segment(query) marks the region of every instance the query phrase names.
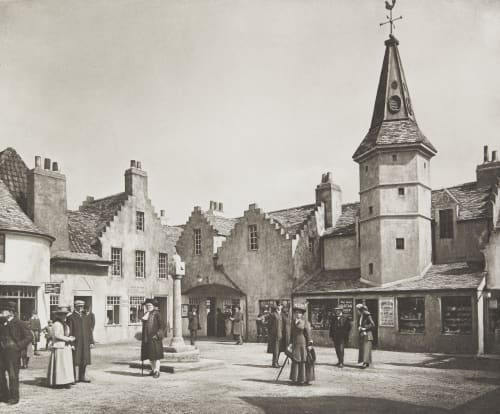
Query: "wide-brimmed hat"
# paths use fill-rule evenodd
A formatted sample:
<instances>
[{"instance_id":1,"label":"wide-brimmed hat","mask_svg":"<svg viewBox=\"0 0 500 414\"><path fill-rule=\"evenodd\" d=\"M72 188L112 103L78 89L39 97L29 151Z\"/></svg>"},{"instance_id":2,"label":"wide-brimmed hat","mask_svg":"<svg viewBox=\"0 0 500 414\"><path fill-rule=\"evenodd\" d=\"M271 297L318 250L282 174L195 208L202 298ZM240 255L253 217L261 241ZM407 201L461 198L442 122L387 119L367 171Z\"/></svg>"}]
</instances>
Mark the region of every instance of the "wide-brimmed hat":
<instances>
[{"instance_id":1,"label":"wide-brimmed hat","mask_svg":"<svg viewBox=\"0 0 500 414\"><path fill-rule=\"evenodd\" d=\"M302 303L298 303L293 305L293 311L299 311L305 313L306 311L306 305Z\"/></svg>"},{"instance_id":2,"label":"wide-brimmed hat","mask_svg":"<svg viewBox=\"0 0 500 414\"><path fill-rule=\"evenodd\" d=\"M54 314L63 314L68 315L66 314L70 313L70 307L68 306L58 306L55 311L51 312Z\"/></svg>"},{"instance_id":3,"label":"wide-brimmed hat","mask_svg":"<svg viewBox=\"0 0 500 414\"><path fill-rule=\"evenodd\" d=\"M143 305L145 305L149 303L156 307L160 305L159 304L158 301L154 298L148 298L144 301Z\"/></svg>"},{"instance_id":4,"label":"wide-brimmed hat","mask_svg":"<svg viewBox=\"0 0 500 414\"><path fill-rule=\"evenodd\" d=\"M18 308L17 302L10 301L0 306L0 311L3 310L7 310L13 312L17 312Z\"/></svg>"}]
</instances>

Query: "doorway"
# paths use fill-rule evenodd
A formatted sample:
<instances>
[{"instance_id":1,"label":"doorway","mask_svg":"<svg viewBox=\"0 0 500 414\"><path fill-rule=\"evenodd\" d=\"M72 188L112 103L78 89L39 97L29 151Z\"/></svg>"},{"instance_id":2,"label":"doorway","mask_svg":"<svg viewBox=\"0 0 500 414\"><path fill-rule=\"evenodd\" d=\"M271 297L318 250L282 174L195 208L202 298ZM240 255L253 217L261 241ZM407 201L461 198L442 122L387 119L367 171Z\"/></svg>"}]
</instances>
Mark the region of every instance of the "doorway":
<instances>
[{"instance_id":1,"label":"doorway","mask_svg":"<svg viewBox=\"0 0 500 414\"><path fill-rule=\"evenodd\" d=\"M207 336L216 336L216 298L214 297L208 297L206 300L207 322Z\"/></svg>"},{"instance_id":2,"label":"doorway","mask_svg":"<svg viewBox=\"0 0 500 414\"><path fill-rule=\"evenodd\" d=\"M360 303L366 305L368 309L372 316L372 318L375 324L375 328L372 332L373 336L373 346L375 349L378 345L378 299L356 299L356 305ZM356 314L356 326L359 322L359 318Z\"/></svg>"}]
</instances>

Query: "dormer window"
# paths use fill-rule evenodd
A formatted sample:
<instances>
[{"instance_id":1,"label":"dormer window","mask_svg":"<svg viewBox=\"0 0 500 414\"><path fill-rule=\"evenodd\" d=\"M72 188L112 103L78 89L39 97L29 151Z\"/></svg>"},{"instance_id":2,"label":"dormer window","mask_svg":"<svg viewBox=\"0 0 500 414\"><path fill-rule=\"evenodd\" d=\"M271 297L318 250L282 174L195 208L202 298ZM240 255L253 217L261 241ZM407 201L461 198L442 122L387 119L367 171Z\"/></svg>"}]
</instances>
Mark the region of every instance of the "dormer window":
<instances>
[{"instance_id":1,"label":"dormer window","mask_svg":"<svg viewBox=\"0 0 500 414\"><path fill-rule=\"evenodd\" d=\"M440 239L450 239L454 238L454 234L453 219L454 218L453 209L446 209L442 210L439 210L439 231Z\"/></svg>"},{"instance_id":2,"label":"dormer window","mask_svg":"<svg viewBox=\"0 0 500 414\"><path fill-rule=\"evenodd\" d=\"M136 230L139 231L144 231L145 225L144 212L138 211L136 213Z\"/></svg>"}]
</instances>

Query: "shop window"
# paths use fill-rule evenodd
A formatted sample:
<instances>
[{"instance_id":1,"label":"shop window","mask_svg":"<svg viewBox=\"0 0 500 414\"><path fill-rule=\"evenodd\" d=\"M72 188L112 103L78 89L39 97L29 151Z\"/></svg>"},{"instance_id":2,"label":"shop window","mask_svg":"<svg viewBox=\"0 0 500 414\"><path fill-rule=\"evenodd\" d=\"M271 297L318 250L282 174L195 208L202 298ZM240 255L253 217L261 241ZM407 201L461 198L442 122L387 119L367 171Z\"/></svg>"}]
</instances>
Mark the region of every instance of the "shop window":
<instances>
[{"instance_id":1,"label":"shop window","mask_svg":"<svg viewBox=\"0 0 500 414\"><path fill-rule=\"evenodd\" d=\"M328 300L310 300L308 306L308 314L312 329L321 330L328 330L330 325L329 321L334 313L334 309L338 303L338 299L330 299Z\"/></svg>"},{"instance_id":2,"label":"shop window","mask_svg":"<svg viewBox=\"0 0 500 414\"><path fill-rule=\"evenodd\" d=\"M197 255L201 255L202 251L201 244L201 229L194 229L194 254Z\"/></svg>"},{"instance_id":3,"label":"shop window","mask_svg":"<svg viewBox=\"0 0 500 414\"><path fill-rule=\"evenodd\" d=\"M453 209L446 209L444 210L439 210L439 229L440 229L439 233L441 239L451 239L454 237L453 218Z\"/></svg>"},{"instance_id":4,"label":"shop window","mask_svg":"<svg viewBox=\"0 0 500 414\"><path fill-rule=\"evenodd\" d=\"M5 243L6 239L5 238L5 234L0 234L0 262L4 263L5 261Z\"/></svg>"},{"instance_id":5,"label":"shop window","mask_svg":"<svg viewBox=\"0 0 500 414\"><path fill-rule=\"evenodd\" d=\"M464 334L468 335L472 334L472 312L471 297L467 296L447 296L441 298L442 312L442 328L444 334Z\"/></svg>"},{"instance_id":6,"label":"shop window","mask_svg":"<svg viewBox=\"0 0 500 414\"><path fill-rule=\"evenodd\" d=\"M500 331L500 315L499 298L492 298L488 300L488 308L489 328L489 332L493 334Z\"/></svg>"},{"instance_id":7,"label":"shop window","mask_svg":"<svg viewBox=\"0 0 500 414\"><path fill-rule=\"evenodd\" d=\"M135 252L135 274L136 278L144 278L145 276L145 251L137 250Z\"/></svg>"},{"instance_id":8,"label":"shop window","mask_svg":"<svg viewBox=\"0 0 500 414\"><path fill-rule=\"evenodd\" d=\"M257 225L249 225L248 227L249 241L249 249L252 250L258 250L258 238Z\"/></svg>"},{"instance_id":9,"label":"shop window","mask_svg":"<svg viewBox=\"0 0 500 414\"><path fill-rule=\"evenodd\" d=\"M288 299L269 299L267 300L260 300L259 303L259 313L263 314L266 309L270 312L271 312L271 307L275 305L279 301L283 307L283 312L290 314L291 306L291 301Z\"/></svg>"},{"instance_id":10,"label":"shop window","mask_svg":"<svg viewBox=\"0 0 500 414\"><path fill-rule=\"evenodd\" d=\"M144 314L143 304L145 300L145 296L131 296L129 299L129 323L133 324L140 323L142 318Z\"/></svg>"},{"instance_id":11,"label":"shop window","mask_svg":"<svg viewBox=\"0 0 500 414\"><path fill-rule=\"evenodd\" d=\"M405 249L405 239L403 238L396 238L396 249L401 250Z\"/></svg>"},{"instance_id":12,"label":"shop window","mask_svg":"<svg viewBox=\"0 0 500 414\"><path fill-rule=\"evenodd\" d=\"M136 213L136 229L139 231L144 231L145 227L145 219L144 212L138 211Z\"/></svg>"},{"instance_id":13,"label":"shop window","mask_svg":"<svg viewBox=\"0 0 500 414\"><path fill-rule=\"evenodd\" d=\"M166 279L167 277L167 271L168 265L167 267L168 261L168 254L164 253L159 253L158 270L158 277L161 279Z\"/></svg>"},{"instance_id":14,"label":"shop window","mask_svg":"<svg viewBox=\"0 0 500 414\"><path fill-rule=\"evenodd\" d=\"M425 301L423 297L414 297L412 298L398 298L398 310L399 332L402 333L425 333Z\"/></svg>"},{"instance_id":15,"label":"shop window","mask_svg":"<svg viewBox=\"0 0 500 414\"><path fill-rule=\"evenodd\" d=\"M111 259L112 263L111 270L111 274L114 276L121 276L122 274L122 249L120 248L111 248Z\"/></svg>"},{"instance_id":16,"label":"shop window","mask_svg":"<svg viewBox=\"0 0 500 414\"><path fill-rule=\"evenodd\" d=\"M107 306L106 309L106 325L118 325L120 322L120 296L106 296L106 302Z\"/></svg>"}]
</instances>

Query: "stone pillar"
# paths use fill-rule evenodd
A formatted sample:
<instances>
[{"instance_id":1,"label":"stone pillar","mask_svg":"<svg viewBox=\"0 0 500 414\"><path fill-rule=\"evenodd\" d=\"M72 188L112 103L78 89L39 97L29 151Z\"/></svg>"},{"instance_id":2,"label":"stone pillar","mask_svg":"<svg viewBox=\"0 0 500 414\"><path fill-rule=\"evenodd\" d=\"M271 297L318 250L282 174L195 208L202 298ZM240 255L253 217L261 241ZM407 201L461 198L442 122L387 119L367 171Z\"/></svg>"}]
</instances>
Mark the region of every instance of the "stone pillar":
<instances>
[{"instance_id":1,"label":"stone pillar","mask_svg":"<svg viewBox=\"0 0 500 414\"><path fill-rule=\"evenodd\" d=\"M173 285L173 337L170 344L171 347L185 346L182 334L182 326L181 303L181 283L182 275L177 274L173 275Z\"/></svg>"}]
</instances>

